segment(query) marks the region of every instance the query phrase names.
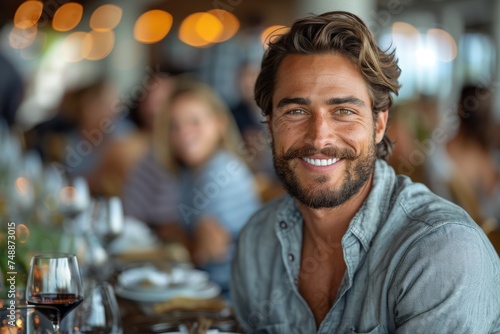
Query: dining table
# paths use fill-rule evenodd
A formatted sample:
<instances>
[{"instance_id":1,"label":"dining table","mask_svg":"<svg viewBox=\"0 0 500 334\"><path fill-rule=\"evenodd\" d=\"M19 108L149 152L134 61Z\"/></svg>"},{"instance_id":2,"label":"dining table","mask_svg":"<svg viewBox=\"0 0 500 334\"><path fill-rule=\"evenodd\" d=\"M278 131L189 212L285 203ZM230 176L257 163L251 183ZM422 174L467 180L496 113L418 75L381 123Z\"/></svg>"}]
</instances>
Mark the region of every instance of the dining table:
<instances>
[{"instance_id":1,"label":"dining table","mask_svg":"<svg viewBox=\"0 0 500 334\"><path fill-rule=\"evenodd\" d=\"M127 295L120 285L120 275L127 271L136 268L147 270L151 268L157 269L163 272L170 272L174 268L193 268L194 273L198 272L189 261L189 257L180 245L172 244L162 244L161 246L150 250L122 253L114 256L110 259L113 266L113 271L107 281L114 287L122 321L123 334L131 334L135 333L148 334L173 333L191 333L195 334L208 333L243 333L237 321L228 298L215 291L209 295L184 294L169 295L167 290L158 292L155 297L150 300L138 298L133 294ZM161 298L163 293L166 298Z\"/></svg>"}]
</instances>

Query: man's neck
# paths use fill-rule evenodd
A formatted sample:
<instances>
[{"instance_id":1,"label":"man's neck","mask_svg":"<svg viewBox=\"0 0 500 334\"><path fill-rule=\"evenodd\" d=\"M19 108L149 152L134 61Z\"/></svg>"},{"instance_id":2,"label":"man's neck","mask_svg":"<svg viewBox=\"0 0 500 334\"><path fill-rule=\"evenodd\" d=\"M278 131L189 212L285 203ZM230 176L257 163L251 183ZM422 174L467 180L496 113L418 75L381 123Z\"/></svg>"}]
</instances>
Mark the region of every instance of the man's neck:
<instances>
[{"instance_id":1,"label":"man's neck","mask_svg":"<svg viewBox=\"0 0 500 334\"><path fill-rule=\"evenodd\" d=\"M304 237L309 238L318 243L322 244L324 243L339 242L346 231L350 222L364 202L372 187L373 173L360 190L351 198L341 205L333 208L323 209L313 209L299 202L297 204L304 220Z\"/></svg>"}]
</instances>

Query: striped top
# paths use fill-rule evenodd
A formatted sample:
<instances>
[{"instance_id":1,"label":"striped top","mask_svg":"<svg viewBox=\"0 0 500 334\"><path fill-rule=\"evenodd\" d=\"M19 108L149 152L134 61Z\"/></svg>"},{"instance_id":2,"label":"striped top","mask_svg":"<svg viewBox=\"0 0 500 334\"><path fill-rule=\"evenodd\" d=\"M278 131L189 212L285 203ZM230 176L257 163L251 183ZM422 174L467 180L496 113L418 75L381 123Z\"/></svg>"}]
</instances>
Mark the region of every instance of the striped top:
<instances>
[{"instance_id":1,"label":"striped top","mask_svg":"<svg viewBox=\"0 0 500 334\"><path fill-rule=\"evenodd\" d=\"M214 156L203 168L196 173L189 170L183 170L180 175L181 187L181 200L178 206L178 211L183 223L190 227L200 218L204 216L209 216L216 219L235 238L243 226L250 217L260 206L260 201L254 185L253 175L244 163L226 151L219 151Z\"/></svg>"},{"instance_id":2,"label":"striped top","mask_svg":"<svg viewBox=\"0 0 500 334\"><path fill-rule=\"evenodd\" d=\"M179 193L179 185L175 176L165 170L154 158L151 150L136 166L132 171L126 182L122 196L124 211L126 215L132 216L144 222L151 226L155 226L163 224L167 222L179 221L179 217L177 209L177 204L180 200Z\"/></svg>"}]
</instances>

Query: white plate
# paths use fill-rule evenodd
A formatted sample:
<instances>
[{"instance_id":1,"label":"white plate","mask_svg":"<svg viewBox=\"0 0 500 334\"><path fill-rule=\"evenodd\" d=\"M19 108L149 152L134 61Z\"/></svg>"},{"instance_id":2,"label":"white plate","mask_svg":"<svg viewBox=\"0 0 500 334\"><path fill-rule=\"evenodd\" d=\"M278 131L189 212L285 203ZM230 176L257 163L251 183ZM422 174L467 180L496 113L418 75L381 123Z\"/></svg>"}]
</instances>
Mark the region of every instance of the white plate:
<instances>
[{"instance_id":1,"label":"white plate","mask_svg":"<svg viewBox=\"0 0 500 334\"><path fill-rule=\"evenodd\" d=\"M209 281L209 276L207 272L186 267L175 267L168 273L148 264L147 266L133 268L123 271L118 277L118 284L126 290L131 290L139 292L159 292L167 290L190 289L205 285Z\"/></svg>"},{"instance_id":2,"label":"white plate","mask_svg":"<svg viewBox=\"0 0 500 334\"><path fill-rule=\"evenodd\" d=\"M204 284L191 287L175 288L166 288L163 290L156 289L152 291L145 290L141 291L128 289L119 285L115 287L115 293L120 297L140 302L158 302L163 301L177 297L187 297L205 299L213 298L219 295L221 291L220 287L218 284L209 281Z\"/></svg>"}]
</instances>

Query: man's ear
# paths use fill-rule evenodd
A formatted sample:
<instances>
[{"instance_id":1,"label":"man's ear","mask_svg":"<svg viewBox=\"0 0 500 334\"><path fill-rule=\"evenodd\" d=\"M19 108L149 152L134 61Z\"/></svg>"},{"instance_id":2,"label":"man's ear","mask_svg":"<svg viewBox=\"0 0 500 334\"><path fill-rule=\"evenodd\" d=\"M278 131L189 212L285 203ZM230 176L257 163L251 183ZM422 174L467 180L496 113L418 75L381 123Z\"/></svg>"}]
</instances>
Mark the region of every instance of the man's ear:
<instances>
[{"instance_id":1,"label":"man's ear","mask_svg":"<svg viewBox=\"0 0 500 334\"><path fill-rule=\"evenodd\" d=\"M376 140L376 144L380 143L382 140L384 136L387 127L389 112L388 110L383 110L378 113L376 121L376 130L375 128L376 134L375 138Z\"/></svg>"}]
</instances>

